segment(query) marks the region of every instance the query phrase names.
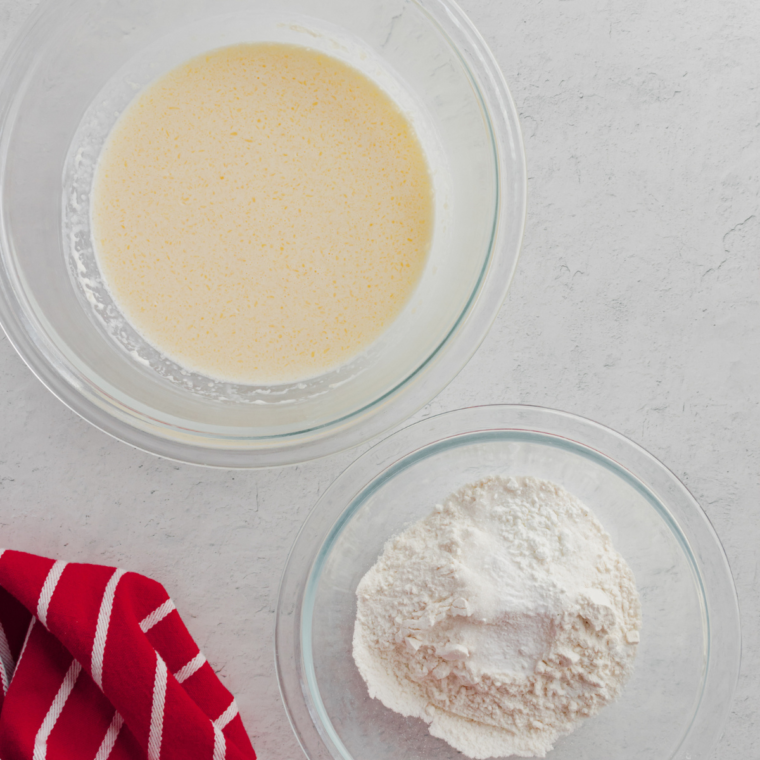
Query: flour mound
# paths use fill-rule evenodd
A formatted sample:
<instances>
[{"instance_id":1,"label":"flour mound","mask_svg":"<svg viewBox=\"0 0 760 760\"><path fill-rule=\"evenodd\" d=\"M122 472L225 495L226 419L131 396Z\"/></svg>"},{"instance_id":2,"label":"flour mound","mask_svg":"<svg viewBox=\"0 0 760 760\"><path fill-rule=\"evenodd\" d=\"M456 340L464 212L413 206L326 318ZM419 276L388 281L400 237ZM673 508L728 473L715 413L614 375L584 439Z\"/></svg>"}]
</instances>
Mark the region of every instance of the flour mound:
<instances>
[{"instance_id":1,"label":"flour mound","mask_svg":"<svg viewBox=\"0 0 760 760\"><path fill-rule=\"evenodd\" d=\"M598 521L583 504L559 486L536 478L490 478L462 488L426 517L390 541L357 588L357 613L353 642L353 656L371 696L402 715L425 719L431 733L475 760L501 756L544 757L558 739L617 697L631 672L639 638L641 611L633 574Z\"/></svg>"}]
</instances>

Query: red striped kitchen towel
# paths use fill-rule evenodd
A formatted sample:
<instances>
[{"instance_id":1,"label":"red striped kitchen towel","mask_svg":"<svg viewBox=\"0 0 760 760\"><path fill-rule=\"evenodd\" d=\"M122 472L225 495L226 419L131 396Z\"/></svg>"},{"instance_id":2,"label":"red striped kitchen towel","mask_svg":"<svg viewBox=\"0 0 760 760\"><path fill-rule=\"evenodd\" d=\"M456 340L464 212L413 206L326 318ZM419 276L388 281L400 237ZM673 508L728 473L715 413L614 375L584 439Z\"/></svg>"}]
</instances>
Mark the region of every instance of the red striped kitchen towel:
<instances>
[{"instance_id":1,"label":"red striped kitchen towel","mask_svg":"<svg viewBox=\"0 0 760 760\"><path fill-rule=\"evenodd\" d=\"M9 760L256 760L232 694L222 685L192 639L163 587L149 578L120 569L52 560L22 552L0 550L0 759Z\"/></svg>"}]
</instances>

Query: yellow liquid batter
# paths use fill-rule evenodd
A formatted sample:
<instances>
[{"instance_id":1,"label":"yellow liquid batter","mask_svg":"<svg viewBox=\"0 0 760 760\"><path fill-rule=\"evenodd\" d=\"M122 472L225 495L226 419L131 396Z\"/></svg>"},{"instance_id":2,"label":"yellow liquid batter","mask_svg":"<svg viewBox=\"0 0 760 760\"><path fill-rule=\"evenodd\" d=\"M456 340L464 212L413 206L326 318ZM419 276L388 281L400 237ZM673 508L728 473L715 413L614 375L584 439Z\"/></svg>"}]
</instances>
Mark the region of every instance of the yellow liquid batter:
<instances>
[{"instance_id":1,"label":"yellow liquid batter","mask_svg":"<svg viewBox=\"0 0 760 760\"><path fill-rule=\"evenodd\" d=\"M124 315L149 342L185 367L224 380L259 383L289 381L315 375L354 356L376 339L400 312L421 276L430 244L433 220L432 185L424 154L411 125L391 99L366 76L339 61L306 48L281 44L245 44L217 50L189 61L150 85L127 109L114 128L97 167L93 196L92 218L96 252L101 271Z\"/></svg>"}]
</instances>

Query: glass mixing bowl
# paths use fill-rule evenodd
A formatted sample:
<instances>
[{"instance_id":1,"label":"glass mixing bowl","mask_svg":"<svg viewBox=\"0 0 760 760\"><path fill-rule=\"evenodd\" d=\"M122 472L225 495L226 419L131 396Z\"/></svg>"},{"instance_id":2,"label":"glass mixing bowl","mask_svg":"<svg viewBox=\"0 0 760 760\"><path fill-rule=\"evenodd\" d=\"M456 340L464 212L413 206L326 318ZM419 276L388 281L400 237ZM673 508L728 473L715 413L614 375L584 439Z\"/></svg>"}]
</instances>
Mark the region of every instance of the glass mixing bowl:
<instances>
[{"instance_id":1,"label":"glass mixing bowl","mask_svg":"<svg viewBox=\"0 0 760 760\"><path fill-rule=\"evenodd\" d=\"M6 56L0 74L0 319L11 342L34 372L62 401L99 428L137 447L178 460L218 466L266 466L300 461L354 445L400 422L440 391L459 371L483 339L504 298L516 265L524 226L526 174L518 118L501 73L481 37L452 0L116 0L44 1ZM90 235L90 196L95 165L110 129L137 92L167 70L204 51L244 41L277 41L305 45L342 59L370 76L396 100L415 126L430 164L435 192L435 228L428 262L421 280L402 314L376 343L347 364L301 382L259 386L226 383L185 370L148 345L124 319L100 276Z\"/></svg>"},{"instance_id":2,"label":"glass mixing bowl","mask_svg":"<svg viewBox=\"0 0 760 760\"><path fill-rule=\"evenodd\" d=\"M526 406L494 406L465 409L430 418L397 432L364 454L333 483L318 502L296 538L282 581L276 619L276 660L281 692L293 727L309 760L336 758L344 760L453 760L463 755L429 734L425 722L400 716L371 698L351 656L356 586L376 560L386 541L425 515L455 489L489 475L531 475L556 482L581 499L596 515L633 571L641 597L644 622L634 670L619 699L555 744L551 760L693 760L710 757L728 712L739 669L740 629L737 601L730 570L717 536L693 497L669 470L630 440L591 421L556 411Z\"/></svg>"}]
</instances>

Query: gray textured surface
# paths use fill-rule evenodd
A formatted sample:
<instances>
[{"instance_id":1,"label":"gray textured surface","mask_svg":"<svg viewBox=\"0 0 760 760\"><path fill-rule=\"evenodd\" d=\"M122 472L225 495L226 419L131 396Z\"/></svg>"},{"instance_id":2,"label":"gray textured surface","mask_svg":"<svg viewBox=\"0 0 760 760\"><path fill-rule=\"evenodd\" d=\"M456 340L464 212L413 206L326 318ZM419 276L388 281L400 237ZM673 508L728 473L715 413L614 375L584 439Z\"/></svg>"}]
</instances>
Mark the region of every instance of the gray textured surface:
<instances>
[{"instance_id":1,"label":"gray textured surface","mask_svg":"<svg viewBox=\"0 0 760 760\"><path fill-rule=\"evenodd\" d=\"M669 466L703 505L724 543L736 579L743 618L744 650L742 674L726 731L711 759L732 760L760 757L760 596L758 592L758 547L760 543L760 196L760 6L753 0L563 0L461 0L464 7L494 50L515 98L524 129L529 170L529 213L524 249L514 286L488 338L465 370L419 417L475 403L524 402L554 407L591 417L633 438ZM154 576L166 585L199 644L237 698L261 760L283 760L300 756L279 700L271 654L277 586L286 555L301 519L328 484L359 452L348 452L317 463L268 472L229 473L176 465L133 450L95 430L68 411L41 386L2 337L0 341L0 541L1 545L73 560L115 564ZM2 51L36 3L32 0L0 0L0 47Z\"/></svg>"}]
</instances>

